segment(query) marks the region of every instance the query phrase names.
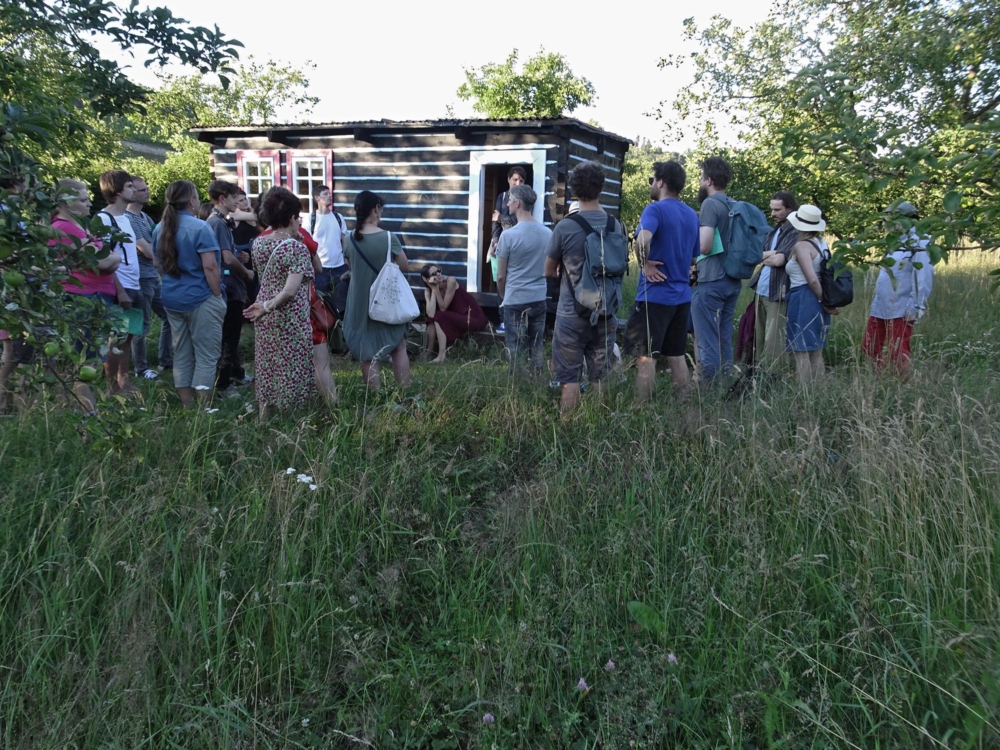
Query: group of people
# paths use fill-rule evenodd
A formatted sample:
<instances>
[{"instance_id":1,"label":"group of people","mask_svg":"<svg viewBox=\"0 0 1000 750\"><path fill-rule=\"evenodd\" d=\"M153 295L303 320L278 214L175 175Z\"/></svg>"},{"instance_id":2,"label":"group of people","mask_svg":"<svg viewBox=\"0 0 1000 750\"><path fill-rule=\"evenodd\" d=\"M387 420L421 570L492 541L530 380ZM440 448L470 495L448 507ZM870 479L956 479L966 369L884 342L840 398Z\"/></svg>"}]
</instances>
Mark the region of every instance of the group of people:
<instances>
[{"instance_id":1,"label":"group of people","mask_svg":"<svg viewBox=\"0 0 1000 750\"><path fill-rule=\"evenodd\" d=\"M189 181L172 182L165 191L162 219L156 224L144 211L150 192L143 178L113 169L99 177L105 207L97 215L120 238L92 269L72 273L79 282L65 291L130 313L128 331L114 341L103 358L108 389L114 394L135 391L129 375L154 379L167 367L185 407L254 382L261 413L300 406L317 394L331 403L338 398L330 367L330 317L321 311L343 290L342 333L345 346L360 363L366 386L380 387L380 362L389 361L397 384L410 383L405 324L380 323L369 316L370 288L386 262L405 272L411 267L398 236L381 228L384 200L368 190L356 195L354 229L335 211L329 186L317 187L308 229L302 226L301 199L281 186L262 194L254 211L243 189L220 179L208 185L209 203L201 204L197 187ZM678 161L654 164L649 199L634 237L640 270L636 297L623 333L624 352L637 358L636 395L640 402L653 396L657 359L665 356L675 390L685 391L693 380L686 356L688 334L692 335L701 382L714 383L733 369L734 314L743 283L727 273L732 202L725 193L733 172L723 158L711 157L700 165L699 213L680 200L687 174ZM577 292L589 267L586 244L593 235L609 243L627 230L599 204L606 177L602 164L583 162L570 173L567 186L574 199L572 217L548 228L533 217L537 197L519 166L510 170L510 189L499 197L489 259L494 260L510 369L513 373L525 361L540 373L550 284L559 289L549 368L561 390L560 409L566 414L580 403L584 377L595 386L603 380L617 351L618 311L583 308ZM824 306L819 269L831 254L823 237L827 226L819 207L799 204L790 191L774 194L769 207L775 224L764 242L763 262L753 277L755 370L775 375L790 357L802 382L821 376L832 309ZM887 225L901 236L901 244L880 272L862 350L878 364L906 368L913 325L924 312L934 276L926 239L911 228ZM487 327L487 318L475 299L435 263L421 267L429 348L439 363L454 340ZM61 205L51 221L59 242L98 252L103 245L87 231L92 204L86 185L73 179L60 181ZM247 320L254 324L254 375L247 374L240 357L241 332ZM157 371L147 361L146 342L153 314L162 320ZM14 358L11 337L3 333L4 392ZM79 382L76 396L88 412L97 404L90 384ZM911 203L894 206L892 215L918 219ZM94 341L78 344L96 358Z\"/></svg>"}]
</instances>

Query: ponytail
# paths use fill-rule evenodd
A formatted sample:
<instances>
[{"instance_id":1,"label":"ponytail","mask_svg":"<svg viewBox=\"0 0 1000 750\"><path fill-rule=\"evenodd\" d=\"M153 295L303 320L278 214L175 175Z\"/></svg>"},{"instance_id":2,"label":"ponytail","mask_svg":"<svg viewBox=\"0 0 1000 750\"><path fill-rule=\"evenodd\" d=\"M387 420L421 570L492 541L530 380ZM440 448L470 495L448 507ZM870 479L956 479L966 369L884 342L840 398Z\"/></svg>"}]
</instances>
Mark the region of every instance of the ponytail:
<instances>
[{"instance_id":1,"label":"ponytail","mask_svg":"<svg viewBox=\"0 0 1000 750\"><path fill-rule=\"evenodd\" d=\"M373 192L365 190L359 193L356 197L354 204L354 208L356 216L356 224L353 236L356 241L360 241L362 238L361 228L371 213L378 208L384 206L384 202L382 198Z\"/></svg>"},{"instance_id":2,"label":"ponytail","mask_svg":"<svg viewBox=\"0 0 1000 750\"><path fill-rule=\"evenodd\" d=\"M192 197L196 197L198 193L195 184L182 180L173 182L167 187L164 198L166 204L162 216L157 243L157 252L163 272L176 278L180 276L178 261L178 251L176 245L176 236L179 225L181 211L189 209Z\"/></svg>"}]
</instances>

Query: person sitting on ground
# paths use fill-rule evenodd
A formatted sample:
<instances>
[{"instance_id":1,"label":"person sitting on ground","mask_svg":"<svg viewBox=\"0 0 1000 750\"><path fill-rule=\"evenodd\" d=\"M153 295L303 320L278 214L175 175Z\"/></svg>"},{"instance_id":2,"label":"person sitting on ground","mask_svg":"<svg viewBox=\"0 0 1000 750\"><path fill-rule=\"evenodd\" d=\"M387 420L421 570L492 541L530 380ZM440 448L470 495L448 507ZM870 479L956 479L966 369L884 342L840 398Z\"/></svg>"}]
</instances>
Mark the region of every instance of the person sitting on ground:
<instances>
[{"instance_id":1,"label":"person sitting on ground","mask_svg":"<svg viewBox=\"0 0 1000 750\"><path fill-rule=\"evenodd\" d=\"M862 348L863 352L878 370L883 370L888 362L898 373L904 374L908 367L911 354L910 343L914 327L926 311L927 303L932 290L934 271L930 255L926 249L930 243L929 237L919 234L915 226L906 227L900 222L893 222L891 229L894 235L899 235L899 247L885 256L893 261L892 267L880 267ZM910 222L919 221L919 215L914 205L905 201L885 209L884 213L906 218Z\"/></svg>"},{"instance_id":2,"label":"person sitting on ground","mask_svg":"<svg viewBox=\"0 0 1000 750\"><path fill-rule=\"evenodd\" d=\"M471 333L481 331L487 327L488 321L481 307L471 295L459 286L457 279L451 276L445 276L437 264L429 264L421 270L421 279L425 286L425 307L428 335L428 351L432 354L437 342L438 354L431 362L438 363L444 362L448 346Z\"/></svg>"},{"instance_id":3,"label":"person sitting on ground","mask_svg":"<svg viewBox=\"0 0 1000 750\"><path fill-rule=\"evenodd\" d=\"M299 237L301 202L286 188L276 187L268 192L262 203L262 214L272 231L255 239L252 250L254 266L260 271L260 288L258 300L244 312L245 317L255 323L255 352L256 386L261 419L267 419L274 408L285 410L302 406L317 393L314 373L312 328L310 322L310 291L314 270L308 249Z\"/></svg>"},{"instance_id":4,"label":"person sitting on ground","mask_svg":"<svg viewBox=\"0 0 1000 750\"><path fill-rule=\"evenodd\" d=\"M101 250L102 244L100 240L91 236L84 226L89 225L91 201L86 184L70 179L61 179L58 184L60 205L52 221L52 228L62 236L51 243L72 246L83 244L82 253L94 254ZM65 284L65 292L80 298L94 300L109 310L115 305L115 287L113 275L121 262L121 256L110 252L104 258L97 260L96 270L71 271L71 276L79 281L80 285ZM96 398L92 389L87 383L80 381L74 385L74 391L85 415L95 414ZM91 342L81 340L75 343L76 352L86 351L88 358L101 359L100 352L93 348Z\"/></svg>"},{"instance_id":5,"label":"person sitting on ground","mask_svg":"<svg viewBox=\"0 0 1000 750\"><path fill-rule=\"evenodd\" d=\"M127 235L127 241L116 243L115 251L120 254L122 262L115 271L115 280L118 305L124 310L141 309L142 297L136 235L125 212L128 205L133 201L135 193L131 175L123 170L108 170L99 177L101 193L107 204L106 208L98 212L101 221L116 232ZM129 382L130 375L131 343L134 334L130 332L120 336L107 355L105 366L106 379L110 393L134 393L139 390Z\"/></svg>"},{"instance_id":6,"label":"person sitting on ground","mask_svg":"<svg viewBox=\"0 0 1000 750\"><path fill-rule=\"evenodd\" d=\"M170 322L174 354L173 377L180 401L184 407L192 407L197 391L203 404L211 401L221 350L222 326L226 311L226 304L221 285L222 255L214 234L208 224L194 215L199 208L199 196L196 186L188 181L175 181L168 186L164 198L165 206L161 221L154 231L153 245L163 273L161 297Z\"/></svg>"},{"instance_id":7,"label":"person sitting on ground","mask_svg":"<svg viewBox=\"0 0 1000 750\"><path fill-rule=\"evenodd\" d=\"M588 376L592 384L597 385L606 377L616 342L617 314L602 315L592 326L589 313L583 316L577 312L574 287L581 284L585 261L587 232L575 220L563 219L555 225L547 253L545 271L546 277L555 278L561 274L561 286L553 339L553 376L561 385L560 413L565 415L577 407L580 399L583 364L586 359ZM580 164L571 171L568 182L571 192L579 202L578 215L594 229L608 226L608 216L599 202L605 181L604 167L599 162L589 161ZM615 219L614 232L623 233L622 223Z\"/></svg>"},{"instance_id":8,"label":"person sitting on ground","mask_svg":"<svg viewBox=\"0 0 1000 750\"><path fill-rule=\"evenodd\" d=\"M648 401L652 396L655 382L656 358L666 356L675 389L681 394L688 386L689 374L685 355L692 294L689 280L691 264L700 252L699 218L694 210L678 199L686 181L686 172L677 161L654 164L650 190L651 203L644 209L639 223L636 246L641 268L635 303L626 328L625 349L637 357L636 389L638 402Z\"/></svg>"},{"instance_id":9,"label":"person sitting on ground","mask_svg":"<svg viewBox=\"0 0 1000 750\"><path fill-rule=\"evenodd\" d=\"M829 251L821 233L827 228L819 207L807 204L801 206L787 217L788 223L798 231L798 240L785 266L789 281L787 334L788 348L793 354L799 381L804 384L823 376L825 372L823 356L832 314L837 314L836 310L829 310L822 305L822 286L818 275L823 258L829 257Z\"/></svg>"},{"instance_id":10,"label":"person sitting on ground","mask_svg":"<svg viewBox=\"0 0 1000 750\"><path fill-rule=\"evenodd\" d=\"M410 368L405 339L407 324L390 325L371 319L369 315L370 289L380 270L387 261L387 250L391 253L392 259L405 274L409 269L409 263L397 236L379 228L384 206L383 198L366 189L356 196L354 204L356 219L355 229L346 237L345 258L351 270L351 276L343 325L346 344L353 357L361 361L362 371L366 386L375 389L380 387L379 362L391 358L394 377L398 384L405 386L410 384Z\"/></svg>"},{"instance_id":11,"label":"person sitting on ground","mask_svg":"<svg viewBox=\"0 0 1000 750\"><path fill-rule=\"evenodd\" d=\"M510 366L510 372L514 372L523 352L528 351L532 368L536 373L541 371L543 339L547 307L546 301L547 287L544 271L546 253L552 232L531 215L538 197L528 185L516 185L509 191L508 208L517 220L517 224L502 233L496 251L498 259L498 288L503 306L506 347Z\"/></svg>"}]
</instances>

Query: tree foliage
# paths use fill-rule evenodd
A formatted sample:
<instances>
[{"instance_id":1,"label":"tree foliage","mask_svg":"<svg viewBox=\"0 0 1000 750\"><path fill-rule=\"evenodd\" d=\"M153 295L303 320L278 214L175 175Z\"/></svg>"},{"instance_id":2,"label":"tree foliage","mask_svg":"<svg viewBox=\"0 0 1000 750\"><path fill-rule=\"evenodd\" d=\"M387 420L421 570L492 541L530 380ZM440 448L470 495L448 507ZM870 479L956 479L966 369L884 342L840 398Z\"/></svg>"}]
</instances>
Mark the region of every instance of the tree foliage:
<instances>
[{"instance_id":1,"label":"tree foliage","mask_svg":"<svg viewBox=\"0 0 1000 750\"><path fill-rule=\"evenodd\" d=\"M110 138L96 126L106 118L142 112L145 90L128 80L117 63L102 56L97 46L100 40L127 52L145 51L148 65L174 61L195 66L201 73L218 72L224 77L240 43L224 37L220 31L191 26L164 8L138 10L136 2L124 9L103 0L0 0L0 178L18 183L13 189L0 189L0 328L35 344L58 344L60 360L82 364L83 358L71 345L74 340L102 341L110 334L114 322L75 298L71 304L63 290L73 282L69 272L93 267L97 259L81 247L49 246L53 233L48 224L61 199L52 183L67 173L52 170L71 149ZM111 231L98 221L90 225L91 232L106 241L114 239ZM133 428L125 421L118 425L118 435L127 437ZM114 438L102 416L103 437ZM59 378L58 369L48 369L46 379Z\"/></svg>"},{"instance_id":2,"label":"tree foliage","mask_svg":"<svg viewBox=\"0 0 1000 750\"><path fill-rule=\"evenodd\" d=\"M883 208L905 197L921 210L920 230L931 235L934 260L963 240L991 248L1000 243L997 148L1000 137L1000 1L889 0L843 3L832 0L807 0L778 6L767 21L750 29L736 29L728 20L716 17L708 27L699 30L689 18L685 23L686 35L699 49L690 56L667 56L660 65L693 68L693 79L669 105L675 117L672 129L727 123L741 131L736 168L737 182L768 187L758 192L761 199L773 188L790 188L828 212L831 227L841 238L837 248L842 257L858 263L879 256L889 244L877 215ZM669 117L666 102L659 113Z\"/></svg>"},{"instance_id":3,"label":"tree foliage","mask_svg":"<svg viewBox=\"0 0 1000 750\"><path fill-rule=\"evenodd\" d=\"M541 49L522 66L518 65L518 50L514 49L503 63L488 63L480 68L465 69L466 80L457 91L458 97L464 101L472 100L474 110L488 118L514 118L557 117L571 113L580 106L590 105L596 97L595 90L590 81L573 73L563 55Z\"/></svg>"}]
</instances>

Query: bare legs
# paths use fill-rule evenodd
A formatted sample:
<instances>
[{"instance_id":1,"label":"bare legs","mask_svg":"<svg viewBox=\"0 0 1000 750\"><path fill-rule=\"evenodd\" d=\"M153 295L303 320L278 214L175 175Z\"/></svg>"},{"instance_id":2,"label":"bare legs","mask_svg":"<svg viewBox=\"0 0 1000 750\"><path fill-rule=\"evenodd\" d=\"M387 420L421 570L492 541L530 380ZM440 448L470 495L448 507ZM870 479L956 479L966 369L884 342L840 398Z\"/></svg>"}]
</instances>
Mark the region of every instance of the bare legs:
<instances>
[{"instance_id":1,"label":"bare legs","mask_svg":"<svg viewBox=\"0 0 1000 750\"><path fill-rule=\"evenodd\" d=\"M428 332L429 339L428 346L428 351L433 352L436 340L438 348L438 355L430 361L437 363L441 363L445 361L447 342L446 336L441 327L437 322L433 322L433 326Z\"/></svg>"},{"instance_id":2,"label":"bare legs","mask_svg":"<svg viewBox=\"0 0 1000 750\"><path fill-rule=\"evenodd\" d=\"M818 350L811 352L793 352L797 375L800 384L806 384L823 376L825 372L825 367L822 350Z\"/></svg>"},{"instance_id":3,"label":"bare legs","mask_svg":"<svg viewBox=\"0 0 1000 750\"><path fill-rule=\"evenodd\" d=\"M636 379L637 397L638 402L648 401L652 396L655 385L655 378L656 360L651 357L637 357L637 375ZM667 357L667 362L670 370L675 391L678 395L683 395L687 388L689 380L689 374L685 357L680 355L679 357Z\"/></svg>"},{"instance_id":4,"label":"bare legs","mask_svg":"<svg viewBox=\"0 0 1000 750\"><path fill-rule=\"evenodd\" d=\"M132 335L128 335L123 343L113 344L107 355L105 366L106 381L111 394L135 392L139 389L129 383L130 371L130 360ZM115 348L120 350L119 354L115 354Z\"/></svg>"},{"instance_id":5,"label":"bare legs","mask_svg":"<svg viewBox=\"0 0 1000 750\"><path fill-rule=\"evenodd\" d=\"M405 387L410 384L410 369L409 360L406 350L406 342L404 337L391 354L391 361L394 378L399 385ZM380 373L378 360L362 361L362 374L367 387L376 390L380 387Z\"/></svg>"},{"instance_id":6,"label":"bare legs","mask_svg":"<svg viewBox=\"0 0 1000 750\"><path fill-rule=\"evenodd\" d=\"M2 341L2 359L0 359L0 414L9 412L13 407L13 392L9 385L10 380L17 367L14 351L13 341L6 339Z\"/></svg>"},{"instance_id":7,"label":"bare legs","mask_svg":"<svg viewBox=\"0 0 1000 750\"><path fill-rule=\"evenodd\" d=\"M563 383L561 387L560 411L560 415L565 417L578 407L581 395L581 387L579 383Z\"/></svg>"},{"instance_id":8,"label":"bare legs","mask_svg":"<svg viewBox=\"0 0 1000 750\"><path fill-rule=\"evenodd\" d=\"M316 377L317 387L320 394L330 405L337 402L336 386L330 368L330 355L327 342L315 345L313 358Z\"/></svg>"}]
</instances>

